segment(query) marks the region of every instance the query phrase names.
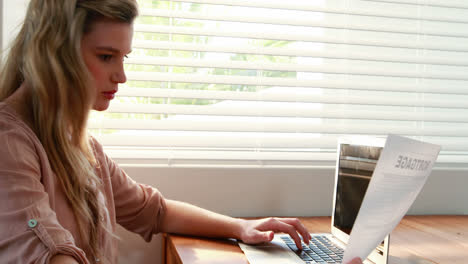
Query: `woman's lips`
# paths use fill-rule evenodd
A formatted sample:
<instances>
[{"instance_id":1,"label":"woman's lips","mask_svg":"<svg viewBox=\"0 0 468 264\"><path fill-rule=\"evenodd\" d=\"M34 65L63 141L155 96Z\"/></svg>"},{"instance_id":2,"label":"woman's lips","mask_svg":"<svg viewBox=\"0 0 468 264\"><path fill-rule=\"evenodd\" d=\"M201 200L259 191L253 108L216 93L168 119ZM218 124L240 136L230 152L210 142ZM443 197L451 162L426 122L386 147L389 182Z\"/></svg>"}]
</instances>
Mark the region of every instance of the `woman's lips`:
<instances>
[{"instance_id":1,"label":"woman's lips","mask_svg":"<svg viewBox=\"0 0 468 264\"><path fill-rule=\"evenodd\" d=\"M115 90L113 91L102 92L103 96L109 100L110 100L114 99L115 95L115 94L117 91Z\"/></svg>"}]
</instances>

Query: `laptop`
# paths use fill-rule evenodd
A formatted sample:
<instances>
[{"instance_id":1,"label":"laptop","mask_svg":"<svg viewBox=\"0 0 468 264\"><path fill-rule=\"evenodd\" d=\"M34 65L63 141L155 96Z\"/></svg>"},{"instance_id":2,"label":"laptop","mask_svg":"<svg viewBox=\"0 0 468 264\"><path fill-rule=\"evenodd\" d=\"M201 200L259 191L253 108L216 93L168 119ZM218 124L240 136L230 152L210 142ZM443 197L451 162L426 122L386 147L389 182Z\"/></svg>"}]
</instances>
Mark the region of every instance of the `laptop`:
<instances>
[{"instance_id":1,"label":"laptop","mask_svg":"<svg viewBox=\"0 0 468 264\"><path fill-rule=\"evenodd\" d=\"M343 256L345 246L348 241L353 225L358 213L374 170L385 142L385 138L343 138L339 139L338 144L337 159L336 163L333 205L331 227L331 233L313 233L310 245L305 245L303 241L303 250L299 251L294 242L288 234L276 234L273 240L269 245L267 250L272 260L268 263L296 263L300 264L327 263L340 263ZM387 264L389 249L389 234L374 251L363 262L367 264ZM241 245L241 247L247 248L249 245Z\"/></svg>"}]
</instances>

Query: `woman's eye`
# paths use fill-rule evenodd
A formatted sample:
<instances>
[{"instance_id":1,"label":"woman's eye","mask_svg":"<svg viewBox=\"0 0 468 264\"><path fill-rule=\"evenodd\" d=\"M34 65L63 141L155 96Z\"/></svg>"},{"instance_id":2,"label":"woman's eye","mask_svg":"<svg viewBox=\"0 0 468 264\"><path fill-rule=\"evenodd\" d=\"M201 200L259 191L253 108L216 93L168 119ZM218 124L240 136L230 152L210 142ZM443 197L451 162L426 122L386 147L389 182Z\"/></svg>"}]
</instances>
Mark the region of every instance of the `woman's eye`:
<instances>
[{"instance_id":1,"label":"woman's eye","mask_svg":"<svg viewBox=\"0 0 468 264\"><path fill-rule=\"evenodd\" d=\"M103 61L107 62L108 61L112 58L112 55L104 54L100 55L99 54L99 58Z\"/></svg>"}]
</instances>

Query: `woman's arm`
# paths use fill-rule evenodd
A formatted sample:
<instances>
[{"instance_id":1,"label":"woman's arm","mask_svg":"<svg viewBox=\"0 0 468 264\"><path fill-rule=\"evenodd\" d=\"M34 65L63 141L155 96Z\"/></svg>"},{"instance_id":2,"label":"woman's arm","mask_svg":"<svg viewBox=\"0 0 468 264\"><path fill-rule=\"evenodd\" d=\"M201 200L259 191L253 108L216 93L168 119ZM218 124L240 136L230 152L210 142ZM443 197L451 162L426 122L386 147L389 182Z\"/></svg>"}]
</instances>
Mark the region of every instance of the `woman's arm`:
<instances>
[{"instance_id":1,"label":"woman's arm","mask_svg":"<svg viewBox=\"0 0 468 264\"><path fill-rule=\"evenodd\" d=\"M48 163L45 152L40 152L40 143L31 131L19 122L11 119L10 114L6 117L4 108L0 112L0 162L0 263L7 263L19 258L21 263L45 263L56 254L72 255L79 263L89 263L86 259L85 253L75 245L73 235L59 223L57 216L50 204L50 199L57 200L49 190L54 188L53 184L55 176L50 168L43 165ZM51 183L48 189L43 182Z\"/></svg>"},{"instance_id":2,"label":"woman's arm","mask_svg":"<svg viewBox=\"0 0 468 264\"><path fill-rule=\"evenodd\" d=\"M270 241L273 239L274 232L281 232L288 233L295 241L298 248L302 248L298 232L304 239L305 243L309 244L310 234L298 219L294 218L268 218L253 220L247 220L234 218L219 214L185 203L172 200L166 200L166 212L162 221L161 231L164 232L210 237L222 237L239 239L246 243L252 244ZM356 258L347 264L362 264L361 258Z\"/></svg>"},{"instance_id":3,"label":"woman's arm","mask_svg":"<svg viewBox=\"0 0 468 264\"><path fill-rule=\"evenodd\" d=\"M66 255L55 255L55 256L51 258L50 263L51 264L79 264L73 257Z\"/></svg>"},{"instance_id":4,"label":"woman's arm","mask_svg":"<svg viewBox=\"0 0 468 264\"><path fill-rule=\"evenodd\" d=\"M310 239L310 234L298 219L294 218L269 218L253 220L247 220L230 217L212 212L186 203L170 200L166 200L166 211L162 220L161 232L184 234L211 237L222 237L239 239L246 243L252 244L270 241L273 239L274 232L281 232L288 233L294 240L298 248L302 248L301 241L298 233L303 237L305 242L308 243Z\"/></svg>"}]
</instances>

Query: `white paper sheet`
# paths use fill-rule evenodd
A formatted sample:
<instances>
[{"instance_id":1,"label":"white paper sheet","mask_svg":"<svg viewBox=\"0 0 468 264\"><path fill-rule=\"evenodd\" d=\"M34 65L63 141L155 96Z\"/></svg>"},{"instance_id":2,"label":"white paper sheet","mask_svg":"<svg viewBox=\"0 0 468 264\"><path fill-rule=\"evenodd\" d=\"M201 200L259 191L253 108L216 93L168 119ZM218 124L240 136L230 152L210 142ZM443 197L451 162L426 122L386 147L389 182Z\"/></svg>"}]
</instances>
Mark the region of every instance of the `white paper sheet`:
<instances>
[{"instance_id":1,"label":"white paper sheet","mask_svg":"<svg viewBox=\"0 0 468 264\"><path fill-rule=\"evenodd\" d=\"M407 212L421 190L429 175L440 151L440 146L422 142L398 136L390 135L387 139L384 150L381 153L354 225L344 254L343 263L346 263L357 256L364 260L398 224L402 218Z\"/></svg>"}]
</instances>

